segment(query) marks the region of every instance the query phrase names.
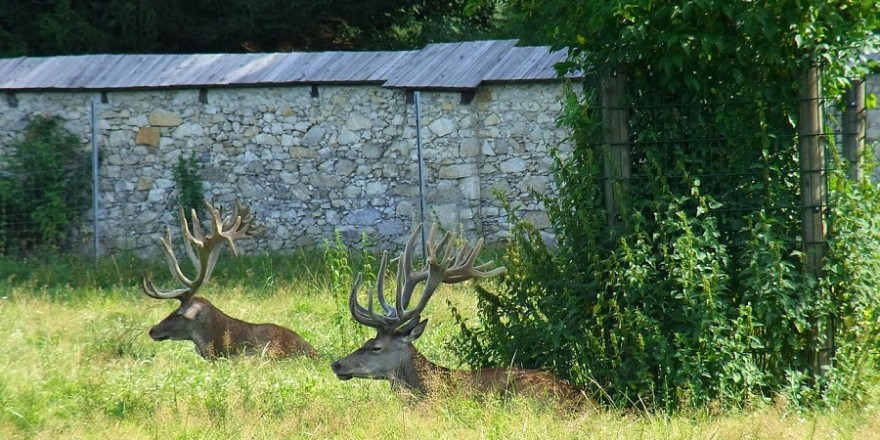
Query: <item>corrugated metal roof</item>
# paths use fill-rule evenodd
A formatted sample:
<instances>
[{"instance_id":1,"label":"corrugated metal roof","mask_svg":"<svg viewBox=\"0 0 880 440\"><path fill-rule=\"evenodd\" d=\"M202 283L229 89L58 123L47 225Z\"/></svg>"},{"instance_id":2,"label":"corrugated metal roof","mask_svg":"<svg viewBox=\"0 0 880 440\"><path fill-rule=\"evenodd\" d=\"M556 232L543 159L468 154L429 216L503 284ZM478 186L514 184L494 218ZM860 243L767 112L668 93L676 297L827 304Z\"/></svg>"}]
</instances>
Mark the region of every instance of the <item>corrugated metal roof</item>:
<instances>
[{"instance_id":1,"label":"corrugated metal roof","mask_svg":"<svg viewBox=\"0 0 880 440\"><path fill-rule=\"evenodd\" d=\"M549 47L515 47L516 39L457 43L432 44L419 51L404 51L232 54L157 55L153 54L60 56L40 58L16 58L0 59L0 90L85 90L276 85L289 84L379 84L391 88L465 90L477 88L482 82L513 81L544 81L558 78L552 66L566 57L564 51L550 52Z\"/></svg>"}]
</instances>

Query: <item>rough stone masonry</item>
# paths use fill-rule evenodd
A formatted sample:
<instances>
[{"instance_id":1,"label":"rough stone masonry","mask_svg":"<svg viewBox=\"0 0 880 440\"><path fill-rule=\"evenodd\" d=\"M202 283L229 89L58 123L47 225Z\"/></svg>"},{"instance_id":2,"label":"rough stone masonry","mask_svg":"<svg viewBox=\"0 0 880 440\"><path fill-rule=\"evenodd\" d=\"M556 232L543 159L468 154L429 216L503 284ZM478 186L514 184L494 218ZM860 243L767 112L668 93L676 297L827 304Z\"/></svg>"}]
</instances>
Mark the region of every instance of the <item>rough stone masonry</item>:
<instances>
[{"instance_id":1,"label":"rough stone masonry","mask_svg":"<svg viewBox=\"0 0 880 440\"><path fill-rule=\"evenodd\" d=\"M238 199L252 208L266 232L262 237L241 244L249 251L287 251L299 246L321 245L338 231L349 245L361 242L362 236L379 249L399 247L421 215L415 107L404 91L361 84L357 86L318 86L317 97L309 86L125 91L16 93L16 107L0 101L0 144L20 136L29 116L37 114L61 116L67 128L82 137L84 149L90 149L90 102L95 99L100 153L99 239L106 253L131 252L146 256L159 255L158 239L169 225L178 241L177 190L171 171L180 156L195 153L201 166L207 197L227 205ZM563 92L562 82L483 86L467 104L458 92L422 92L420 98L427 218L447 229L463 228L467 237L483 236L496 244L506 236L509 226L497 195L502 194L540 229L549 227L542 205L531 194L551 191L552 150L568 154L567 131L557 126ZM81 231L91 231L91 215Z\"/></svg>"},{"instance_id":2,"label":"rough stone masonry","mask_svg":"<svg viewBox=\"0 0 880 440\"><path fill-rule=\"evenodd\" d=\"M405 91L370 85L310 86L113 91L102 94L91 92L23 92L0 102L0 147L20 137L29 117L36 114L61 116L67 128L81 137L84 149L90 149L91 101L95 100L101 157L98 212L100 241L106 253L131 252L148 257L160 254L157 240L169 225L180 240L176 210L177 189L171 171L179 156L195 153L202 166L207 198L229 205L236 199L253 207L266 231L262 237L241 243L246 251L288 251L297 247L320 245L339 231L348 245L358 245L363 234L376 249L400 248L411 227L421 218L415 107ZM457 92L424 92L420 94L427 218L447 229L463 228L467 237L485 236L490 243L503 241L509 228L497 194L505 196L521 215L546 232L549 228L547 215L532 194L552 191L551 167L554 149L569 155L568 132L555 124L562 107L563 83L557 82L483 85L467 104ZM868 109L867 146L880 140L880 108ZM868 94L880 94L880 75L870 75L866 85ZM93 212L80 229L87 244Z\"/></svg>"}]
</instances>

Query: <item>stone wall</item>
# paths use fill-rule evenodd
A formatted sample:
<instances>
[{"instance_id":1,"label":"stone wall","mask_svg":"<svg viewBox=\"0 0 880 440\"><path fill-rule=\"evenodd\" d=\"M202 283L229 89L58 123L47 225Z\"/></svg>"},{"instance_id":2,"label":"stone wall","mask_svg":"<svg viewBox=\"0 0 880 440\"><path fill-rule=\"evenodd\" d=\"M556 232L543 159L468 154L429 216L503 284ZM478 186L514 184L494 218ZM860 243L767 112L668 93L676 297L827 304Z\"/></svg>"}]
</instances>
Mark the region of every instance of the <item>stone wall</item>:
<instances>
[{"instance_id":1,"label":"stone wall","mask_svg":"<svg viewBox=\"0 0 880 440\"><path fill-rule=\"evenodd\" d=\"M284 252L300 246L319 245L339 231L348 244L357 244L365 232L369 242L382 249L399 247L420 214L415 106L405 92L367 85L318 87L302 86L236 89L123 91L100 94L88 92L19 93L0 101L0 147L20 136L29 115L38 114L62 116L67 128L82 137L84 148L90 148L90 102L96 100L101 157L99 216L100 241L106 253L130 252L151 256L160 252L157 240L169 225L177 235L176 190L171 171L179 156L195 153L202 164L207 198L229 205L237 198L253 208L267 232L265 236L242 244L249 251L277 250ZM551 150L556 147L568 155L567 131L556 126L563 90L562 83L486 85L466 104L460 92L421 92L421 112L427 218L449 229L463 227L468 237L482 236L495 243L502 241L509 227L495 193L504 194L523 216L545 230L550 225L542 207L530 193L552 191ZM880 108L868 110L867 145L880 141ZM867 92L880 96L880 75L868 77ZM90 243L91 215L81 229L86 244Z\"/></svg>"},{"instance_id":2,"label":"stone wall","mask_svg":"<svg viewBox=\"0 0 880 440\"><path fill-rule=\"evenodd\" d=\"M84 148L90 148L90 101L95 100L101 154L99 216L101 245L109 253L130 251L144 256L159 253L158 239L169 225L177 235L176 187L171 172L180 155L195 153L202 165L207 197L228 205L236 198L250 206L266 229L265 236L242 244L247 250L285 250L320 244L338 230L349 244L358 243L365 232L369 242L386 249L404 241L420 213L415 106L403 91L366 86L319 86L316 91L306 86L234 89L122 91L103 94L70 92L18 93L0 103L0 145L20 135L30 114L57 115L64 119L67 128L83 137ZM463 227L468 237L484 236L491 242L501 241L509 228L495 192L502 193L540 228L548 226L544 211L529 191L547 192L552 187L550 150L559 146L565 154L567 131L556 126L555 120L561 111L562 83L497 85L483 86L467 104L458 92L422 92L420 98L427 218L451 229Z\"/></svg>"}]
</instances>

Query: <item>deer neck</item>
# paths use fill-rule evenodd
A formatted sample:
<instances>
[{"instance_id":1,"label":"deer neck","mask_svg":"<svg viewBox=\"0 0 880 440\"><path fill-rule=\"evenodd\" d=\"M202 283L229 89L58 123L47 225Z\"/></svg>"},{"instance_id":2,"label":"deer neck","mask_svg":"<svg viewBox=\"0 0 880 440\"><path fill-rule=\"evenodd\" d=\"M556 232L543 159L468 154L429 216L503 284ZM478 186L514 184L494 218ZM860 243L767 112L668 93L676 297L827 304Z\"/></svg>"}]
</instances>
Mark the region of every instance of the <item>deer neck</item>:
<instances>
[{"instance_id":1,"label":"deer neck","mask_svg":"<svg viewBox=\"0 0 880 440\"><path fill-rule=\"evenodd\" d=\"M207 315L204 326L193 334L193 342L195 343L197 352L203 357L208 358L214 358L229 355L234 351L240 339L238 327L241 327L241 321L227 315L215 307L211 306L204 311ZM206 300L205 303L210 304Z\"/></svg>"},{"instance_id":2,"label":"deer neck","mask_svg":"<svg viewBox=\"0 0 880 440\"><path fill-rule=\"evenodd\" d=\"M437 388L438 384L445 380L450 373L448 369L432 362L423 355L412 345L411 362L406 363L390 378L392 389L397 392L409 393L426 394Z\"/></svg>"}]
</instances>

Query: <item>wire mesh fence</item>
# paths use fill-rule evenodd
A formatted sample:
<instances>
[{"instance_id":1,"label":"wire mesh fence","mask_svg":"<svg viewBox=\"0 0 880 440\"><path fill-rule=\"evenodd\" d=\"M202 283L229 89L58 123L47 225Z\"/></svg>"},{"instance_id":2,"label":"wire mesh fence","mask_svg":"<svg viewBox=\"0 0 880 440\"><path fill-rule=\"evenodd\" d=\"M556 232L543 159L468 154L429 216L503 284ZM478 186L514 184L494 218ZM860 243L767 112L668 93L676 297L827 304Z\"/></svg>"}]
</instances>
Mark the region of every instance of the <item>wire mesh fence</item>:
<instances>
[{"instance_id":1,"label":"wire mesh fence","mask_svg":"<svg viewBox=\"0 0 880 440\"><path fill-rule=\"evenodd\" d=\"M639 102L628 108L633 131L625 148L629 148L630 168L625 184L631 200L650 200L656 195L651 193L663 189L671 194L696 195L708 200L715 215L738 217L751 212L772 212L774 216L798 218L803 207L800 185L803 177L798 144L799 134L795 125L798 101L724 102L683 104L651 101L647 103ZM823 144L825 163L821 169L810 170L826 176L831 169L832 147L839 145L840 129L828 124L818 135ZM751 132L743 132L742 121L754 121ZM815 102L824 108L824 97Z\"/></svg>"},{"instance_id":2,"label":"wire mesh fence","mask_svg":"<svg viewBox=\"0 0 880 440\"><path fill-rule=\"evenodd\" d=\"M81 139L63 127L62 122L57 118L38 116L31 119L19 137L10 140L0 147L0 253L10 255L25 255L37 252L67 252L75 249L86 250L82 245L86 216L94 201L93 182L97 164L92 159L92 154L83 144Z\"/></svg>"}]
</instances>

